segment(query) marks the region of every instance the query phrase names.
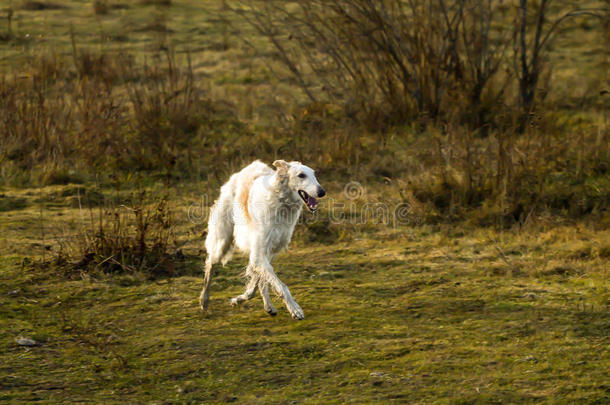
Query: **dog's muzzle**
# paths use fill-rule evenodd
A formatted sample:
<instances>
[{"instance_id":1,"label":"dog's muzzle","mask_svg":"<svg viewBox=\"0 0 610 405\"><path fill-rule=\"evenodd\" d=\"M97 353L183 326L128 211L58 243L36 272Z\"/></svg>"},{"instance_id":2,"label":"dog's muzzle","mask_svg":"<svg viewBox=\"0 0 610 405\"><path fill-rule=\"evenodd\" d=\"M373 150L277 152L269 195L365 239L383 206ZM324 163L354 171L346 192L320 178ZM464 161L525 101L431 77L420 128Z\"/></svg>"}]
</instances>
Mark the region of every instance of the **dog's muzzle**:
<instances>
[{"instance_id":1,"label":"dog's muzzle","mask_svg":"<svg viewBox=\"0 0 610 405\"><path fill-rule=\"evenodd\" d=\"M302 190L298 190L298 193L300 197L301 197L308 209L312 212L316 211L318 206L318 202L317 199L309 195L309 194ZM318 195L320 194L318 190Z\"/></svg>"}]
</instances>

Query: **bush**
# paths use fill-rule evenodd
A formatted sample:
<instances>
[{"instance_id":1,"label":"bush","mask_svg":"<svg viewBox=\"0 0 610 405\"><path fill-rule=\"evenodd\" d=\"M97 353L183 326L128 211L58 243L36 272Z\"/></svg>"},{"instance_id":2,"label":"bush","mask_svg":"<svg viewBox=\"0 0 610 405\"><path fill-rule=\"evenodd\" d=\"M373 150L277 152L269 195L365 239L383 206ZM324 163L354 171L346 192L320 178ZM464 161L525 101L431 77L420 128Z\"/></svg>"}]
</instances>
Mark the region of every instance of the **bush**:
<instances>
[{"instance_id":1,"label":"bush","mask_svg":"<svg viewBox=\"0 0 610 405\"><path fill-rule=\"evenodd\" d=\"M62 263L67 276L100 270L106 273L134 273L143 274L150 278L174 275L177 260L182 256L178 248L175 233L175 224L167 194L150 205L147 201L148 197L146 192L142 191L133 194L131 198L123 204L117 191L116 201L111 202L107 200L105 205L99 207L96 211L90 210L90 220L88 224L83 224L79 238L75 243L69 246L63 246L56 261Z\"/></svg>"},{"instance_id":2,"label":"bush","mask_svg":"<svg viewBox=\"0 0 610 405\"><path fill-rule=\"evenodd\" d=\"M513 5L485 0L394 0L380 1L358 0L304 0L296 3L280 1L255 1L234 10L260 34L267 38L275 51L274 58L280 61L312 102L329 101L340 102L345 114L374 131L383 131L412 121L459 124L484 131L490 127L511 128L517 119L520 133L524 130L536 105L550 91L549 66L545 57L558 27L566 20L580 16L604 18L601 9L573 9L554 19L550 17L550 0L529 4L525 0Z\"/></svg>"},{"instance_id":3,"label":"bush","mask_svg":"<svg viewBox=\"0 0 610 405\"><path fill-rule=\"evenodd\" d=\"M313 102L321 96L312 89L321 87L329 100L341 100L346 114L376 130L411 121L459 120L477 127L492 122L493 112L505 102L503 94L507 79L499 70L506 63L505 52L510 44L510 35L499 23L507 18L505 7L480 0L437 1L433 2L392 0L381 2L336 0L330 1L309 0L298 3L298 8L282 2L263 2L236 10L260 33L269 39L277 51L277 58L283 62Z\"/></svg>"},{"instance_id":4,"label":"bush","mask_svg":"<svg viewBox=\"0 0 610 405\"><path fill-rule=\"evenodd\" d=\"M164 53L165 65L159 55L154 66L138 63L135 57L124 53L79 51L75 46L72 69L69 60L52 54L33 58L30 62L30 80L20 80L6 74L0 77L0 154L1 160L28 173L30 182L48 184L71 182L66 173L76 173L91 177L108 170L156 170L167 173L169 167L176 168L172 175L189 176L204 162L214 162L221 167L234 151L223 150L227 131L233 132L233 137L249 137L245 127L239 123L230 104L209 99L201 86L196 83L190 64L180 68L171 50ZM2 181L10 183L12 179L4 177Z\"/></svg>"}]
</instances>

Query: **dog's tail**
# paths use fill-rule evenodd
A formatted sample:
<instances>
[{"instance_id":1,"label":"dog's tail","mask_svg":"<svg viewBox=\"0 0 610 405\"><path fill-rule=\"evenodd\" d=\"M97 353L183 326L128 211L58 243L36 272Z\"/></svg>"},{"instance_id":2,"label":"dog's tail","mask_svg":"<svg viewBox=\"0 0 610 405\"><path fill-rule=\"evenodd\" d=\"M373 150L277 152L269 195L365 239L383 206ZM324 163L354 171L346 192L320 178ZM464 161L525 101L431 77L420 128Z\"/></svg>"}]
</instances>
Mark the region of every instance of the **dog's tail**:
<instances>
[{"instance_id":1,"label":"dog's tail","mask_svg":"<svg viewBox=\"0 0 610 405\"><path fill-rule=\"evenodd\" d=\"M211 265L220 262L229 253L232 243L234 223L233 212L233 205L232 200L229 196L225 196L221 194L221 196L212 207L208 224L208 229L205 244L206 251L208 256L206 262L210 261Z\"/></svg>"},{"instance_id":2,"label":"dog's tail","mask_svg":"<svg viewBox=\"0 0 610 405\"><path fill-rule=\"evenodd\" d=\"M200 297L200 304L202 309L206 309L209 299L210 284L213 273L213 266L219 262L226 262L229 258L232 244L234 220L233 215L232 196L229 190L222 190L221 195L212 208L210 213L210 217L208 223L208 231L205 242L205 247L207 252L207 256L204 269L204 285Z\"/></svg>"}]
</instances>

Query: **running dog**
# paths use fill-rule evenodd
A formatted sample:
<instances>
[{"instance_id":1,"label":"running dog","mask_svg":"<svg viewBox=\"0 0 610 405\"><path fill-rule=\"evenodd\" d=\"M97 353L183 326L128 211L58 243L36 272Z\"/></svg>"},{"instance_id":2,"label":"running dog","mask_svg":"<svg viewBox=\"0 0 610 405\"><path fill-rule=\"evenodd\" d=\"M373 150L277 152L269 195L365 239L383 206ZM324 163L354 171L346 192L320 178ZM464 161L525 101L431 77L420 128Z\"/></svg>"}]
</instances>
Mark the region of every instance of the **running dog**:
<instances>
[{"instance_id":1,"label":"running dog","mask_svg":"<svg viewBox=\"0 0 610 405\"><path fill-rule=\"evenodd\" d=\"M304 319L304 312L294 299L286 285L277 277L271 264L274 256L289 245L295 226L304 205L314 213L318 206L317 198L325 197L326 192L318 182L312 169L298 162L287 162L279 159L272 164L276 170L257 160L231 176L228 182L221 187L220 196L211 209L205 246L207 253L204 284L200 297L201 309L206 310L209 299L209 291L214 265L220 262L224 265L229 261L234 248L243 253L249 255L249 263L246 269L247 283L245 292L230 301L234 306L253 297L257 287L262 297L265 310L273 317L277 312L269 297L268 284L281 297L292 317L299 320Z\"/></svg>"}]
</instances>

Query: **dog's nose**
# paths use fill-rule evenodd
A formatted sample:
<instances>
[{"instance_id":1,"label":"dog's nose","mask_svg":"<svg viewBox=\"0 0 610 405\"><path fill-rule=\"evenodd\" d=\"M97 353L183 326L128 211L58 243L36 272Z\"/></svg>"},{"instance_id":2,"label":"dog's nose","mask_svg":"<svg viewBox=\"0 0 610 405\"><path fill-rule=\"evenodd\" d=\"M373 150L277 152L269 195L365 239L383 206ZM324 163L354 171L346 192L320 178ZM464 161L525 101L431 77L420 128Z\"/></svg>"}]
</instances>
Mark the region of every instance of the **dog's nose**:
<instances>
[{"instance_id":1,"label":"dog's nose","mask_svg":"<svg viewBox=\"0 0 610 405\"><path fill-rule=\"evenodd\" d=\"M320 198L325 196L326 194L325 190L323 188L319 187L318 190L318 197Z\"/></svg>"}]
</instances>

